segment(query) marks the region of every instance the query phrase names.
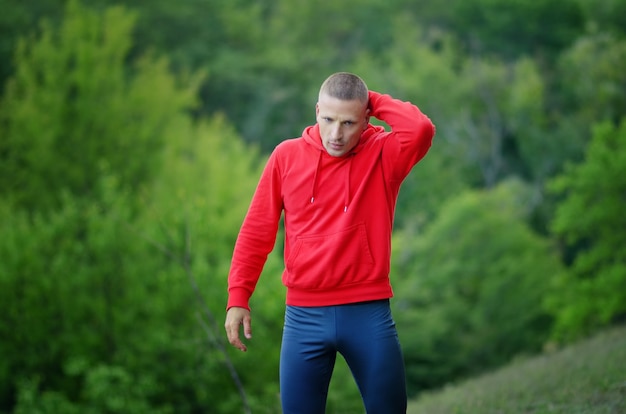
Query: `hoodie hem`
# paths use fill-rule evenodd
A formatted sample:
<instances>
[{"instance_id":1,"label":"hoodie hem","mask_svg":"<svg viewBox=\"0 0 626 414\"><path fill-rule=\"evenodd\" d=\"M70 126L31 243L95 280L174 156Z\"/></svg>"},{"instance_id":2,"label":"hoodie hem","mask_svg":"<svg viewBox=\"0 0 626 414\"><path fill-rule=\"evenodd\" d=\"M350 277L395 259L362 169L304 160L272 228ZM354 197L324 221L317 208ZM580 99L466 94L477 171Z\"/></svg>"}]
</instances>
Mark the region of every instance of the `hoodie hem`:
<instances>
[{"instance_id":1,"label":"hoodie hem","mask_svg":"<svg viewBox=\"0 0 626 414\"><path fill-rule=\"evenodd\" d=\"M393 298L393 291L387 279L380 282L365 284L356 286L354 285L341 286L326 290L320 290L300 289L293 287L287 288L286 304L290 306L312 307L341 305L345 304Z\"/></svg>"}]
</instances>

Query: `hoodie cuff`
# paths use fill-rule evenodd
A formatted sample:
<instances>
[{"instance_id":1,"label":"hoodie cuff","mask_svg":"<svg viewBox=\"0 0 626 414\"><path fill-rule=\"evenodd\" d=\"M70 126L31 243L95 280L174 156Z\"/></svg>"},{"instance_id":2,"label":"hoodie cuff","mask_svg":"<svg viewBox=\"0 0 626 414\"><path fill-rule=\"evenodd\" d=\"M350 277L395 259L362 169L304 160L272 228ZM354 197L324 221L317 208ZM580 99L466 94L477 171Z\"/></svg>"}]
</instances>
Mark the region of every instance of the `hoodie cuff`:
<instances>
[{"instance_id":1,"label":"hoodie cuff","mask_svg":"<svg viewBox=\"0 0 626 414\"><path fill-rule=\"evenodd\" d=\"M226 310L227 310L233 307L239 307L244 308L250 311L249 302L250 297L250 293L246 289L242 288L230 288L229 293Z\"/></svg>"},{"instance_id":2,"label":"hoodie cuff","mask_svg":"<svg viewBox=\"0 0 626 414\"><path fill-rule=\"evenodd\" d=\"M368 92L368 96L369 100L368 107L370 110L370 115L375 117L378 112L377 110L380 98L383 96L381 93L370 90Z\"/></svg>"}]
</instances>

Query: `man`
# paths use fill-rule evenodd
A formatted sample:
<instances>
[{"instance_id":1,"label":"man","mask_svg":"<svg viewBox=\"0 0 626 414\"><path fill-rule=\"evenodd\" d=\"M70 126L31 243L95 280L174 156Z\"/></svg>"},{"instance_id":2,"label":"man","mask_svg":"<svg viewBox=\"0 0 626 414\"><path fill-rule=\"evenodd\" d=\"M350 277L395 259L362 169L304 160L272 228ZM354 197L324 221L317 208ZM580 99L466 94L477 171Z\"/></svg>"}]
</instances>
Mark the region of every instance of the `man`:
<instances>
[{"instance_id":1,"label":"man","mask_svg":"<svg viewBox=\"0 0 626 414\"><path fill-rule=\"evenodd\" d=\"M283 141L277 146L267 162L236 242L229 275L229 294L225 327L230 344L243 351L247 349L239 337L241 325L247 339L251 339L250 299L268 255L274 246L280 218L284 211L285 238L283 282L287 288L286 309L280 361L281 402L285 414L324 413L329 385L337 352L343 355L352 372L361 393L367 413L405 413L407 402L403 358L389 304L392 293L389 277L392 231L395 207L400 185L412 168L429 150L435 129L431 121L414 105L368 90L362 79L351 73L335 73L325 80L321 87L316 108L316 124L306 128L300 138ZM371 115L391 126L391 132L369 123Z\"/></svg>"}]
</instances>

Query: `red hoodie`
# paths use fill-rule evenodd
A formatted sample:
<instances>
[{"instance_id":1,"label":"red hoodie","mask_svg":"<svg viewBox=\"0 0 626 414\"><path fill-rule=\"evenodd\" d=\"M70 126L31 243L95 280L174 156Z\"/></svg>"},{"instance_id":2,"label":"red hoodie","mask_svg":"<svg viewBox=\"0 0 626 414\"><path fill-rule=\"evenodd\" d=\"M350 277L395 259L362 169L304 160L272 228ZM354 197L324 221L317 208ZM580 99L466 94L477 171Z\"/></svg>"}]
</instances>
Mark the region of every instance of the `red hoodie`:
<instances>
[{"instance_id":1,"label":"red hoodie","mask_svg":"<svg viewBox=\"0 0 626 414\"><path fill-rule=\"evenodd\" d=\"M305 128L302 137L284 141L275 148L265 167L235 245L228 282L228 308L235 306L249 309L249 301L268 255L274 247L281 214L285 211L285 267L282 278L287 290L286 305L301 306L326 306L390 298L393 294L389 279L392 232L395 208L400 185L412 168L430 149L436 127L415 105L369 91L371 115L387 123L391 128L391 133L379 126L368 125L355 148L343 157L333 157L322 147L318 124Z\"/></svg>"}]
</instances>

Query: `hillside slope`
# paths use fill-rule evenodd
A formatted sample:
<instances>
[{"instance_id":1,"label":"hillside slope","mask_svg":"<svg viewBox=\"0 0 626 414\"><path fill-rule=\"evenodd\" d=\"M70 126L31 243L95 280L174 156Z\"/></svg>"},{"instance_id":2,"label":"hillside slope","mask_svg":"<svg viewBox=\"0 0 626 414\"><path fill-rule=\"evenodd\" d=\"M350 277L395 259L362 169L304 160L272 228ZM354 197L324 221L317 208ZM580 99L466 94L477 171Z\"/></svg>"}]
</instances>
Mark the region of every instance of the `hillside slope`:
<instances>
[{"instance_id":1,"label":"hillside slope","mask_svg":"<svg viewBox=\"0 0 626 414\"><path fill-rule=\"evenodd\" d=\"M626 413L626 326L601 333L591 338L563 349L531 358L517 361L492 373L455 385L447 387L440 391L426 394L409 404L408 414L514 414L518 413L531 414L553 413L582 414L602 413L611 414Z\"/></svg>"}]
</instances>

